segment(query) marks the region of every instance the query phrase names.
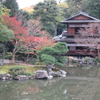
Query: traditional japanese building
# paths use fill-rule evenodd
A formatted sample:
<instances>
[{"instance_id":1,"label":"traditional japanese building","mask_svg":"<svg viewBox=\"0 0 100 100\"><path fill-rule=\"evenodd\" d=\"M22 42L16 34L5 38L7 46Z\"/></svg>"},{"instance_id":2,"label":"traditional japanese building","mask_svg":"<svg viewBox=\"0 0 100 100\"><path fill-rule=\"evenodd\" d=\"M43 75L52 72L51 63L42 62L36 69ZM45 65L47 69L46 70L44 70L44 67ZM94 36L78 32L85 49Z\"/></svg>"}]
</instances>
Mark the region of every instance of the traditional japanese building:
<instances>
[{"instance_id":1,"label":"traditional japanese building","mask_svg":"<svg viewBox=\"0 0 100 100\"><path fill-rule=\"evenodd\" d=\"M66 42L69 49L69 52L67 52L67 55L80 55L78 54L83 55L91 55L90 52L92 52L85 49L82 48L92 46L89 44L79 44L75 42L76 40L75 35L79 34L78 31L80 28L89 27L88 24L91 23L100 22L100 20L91 16L90 17L87 13L81 12L80 13L63 21L60 22L60 23L68 25L67 26L67 30L66 31L62 33L62 37L64 37L58 41L65 42Z\"/></svg>"}]
</instances>

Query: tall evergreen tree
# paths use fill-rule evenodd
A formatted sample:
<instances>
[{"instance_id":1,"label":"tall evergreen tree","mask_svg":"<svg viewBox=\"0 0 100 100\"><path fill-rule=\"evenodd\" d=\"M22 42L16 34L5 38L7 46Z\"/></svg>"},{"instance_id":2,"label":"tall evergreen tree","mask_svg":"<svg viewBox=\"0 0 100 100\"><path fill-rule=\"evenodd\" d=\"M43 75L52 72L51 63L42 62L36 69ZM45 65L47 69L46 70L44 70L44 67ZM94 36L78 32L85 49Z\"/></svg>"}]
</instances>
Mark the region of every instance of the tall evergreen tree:
<instances>
[{"instance_id":1,"label":"tall evergreen tree","mask_svg":"<svg viewBox=\"0 0 100 100\"><path fill-rule=\"evenodd\" d=\"M0 17L1 15L0 20L0 48L2 55L1 53L2 57L1 55L2 59L4 59L5 53L5 49L6 51L5 47L5 43L10 40L11 40L12 37L14 37L13 31L9 29L8 28L8 27L2 24L2 18L1 20L3 12L2 11L2 5L0 3Z\"/></svg>"},{"instance_id":2,"label":"tall evergreen tree","mask_svg":"<svg viewBox=\"0 0 100 100\"><path fill-rule=\"evenodd\" d=\"M88 8L89 9L87 9L89 14L92 16L97 18L100 19L100 0L88 0L87 4Z\"/></svg>"},{"instance_id":3,"label":"tall evergreen tree","mask_svg":"<svg viewBox=\"0 0 100 100\"><path fill-rule=\"evenodd\" d=\"M0 41L5 42L5 41L9 41L13 36L13 31L9 29L8 28L8 27L2 24L2 19L1 19L3 11L2 13L2 5L0 3L0 17L1 15L0 20Z\"/></svg>"},{"instance_id":4,"label":"tall evergreen tree","mask_svg":"<svg viewBox=\"0 0 100 100\"><path fill-rule=\"evenodd\" d=\"M11 16L11 17L15 15L15 11L16 13L19 8L18 5L19 4L15 1L17 0L5 0L5 2L3 3L7 8L11 10L10 14Z\"/></svg>"},{"instance_id":5,"label":"tall evergreen tree","mask_svg":"<svg viewBox=\"0 0 100 100\"><path fill-rule=\"evenodd\" d=\"M87 0L66 0L64 1L68 4L68 8L66 12L65 11L66 15L67 19L68 18L74 15L75 15L81 11L85 11L85 13L87 9L87 5L85 4L87 4Z\"/></svg>"},{"instance_id":6,"label":"tall evergreen tree","mask_svg":"<svg viewBox=\"0 0 100 100\"><path fill-rule=\"evenodd\" d=\"M34 10L32 17L35 18L40 17L41 19L42 24L43 22L43 29L47 31L51 34L53 35L55 31L55 25L57 21L56 17L58 16L58 11L57 4L55 0L44 0L44 2L41 2L37 4L34 8L35 12Z\"/></svg>"}]
</instances>

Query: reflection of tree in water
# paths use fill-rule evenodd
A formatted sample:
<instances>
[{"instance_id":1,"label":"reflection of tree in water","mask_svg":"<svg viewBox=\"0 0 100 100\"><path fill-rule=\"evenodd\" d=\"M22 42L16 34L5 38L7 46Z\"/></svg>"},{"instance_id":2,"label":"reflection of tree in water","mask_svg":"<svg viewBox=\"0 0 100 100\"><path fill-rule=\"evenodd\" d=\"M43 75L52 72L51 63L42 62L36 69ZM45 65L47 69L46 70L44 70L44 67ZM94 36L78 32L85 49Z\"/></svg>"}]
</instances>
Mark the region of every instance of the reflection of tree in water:
<instances>
[{"instance_id":1,"label":"reflection of tree in water","mask_svg":"<svg viewBox=\"0 0 100 100\"><path fill-rule=\"evenodd\" d=\"M5 82L1 82L2 85L0 87L0 100L8 100L9 97L9 100L41 100L41 98L44 98L44 100L46 99L50 100L51 97L53 99L51 100L56 100L56 97L57 99L60 93L60 91L64 91L63 90L62 88L64 83L60 82L59 84L59 80L60 78L56 80L42 80L26 81L21 81L17 82L19 81Z\"/></svg>"},{"instance_id":2,"label":"reflection of tree in water","mask_svg":"<svg viewBox=\"0 0 100 100\"><path fill-rule=\"evenodd\" d=\"M39 94L44 100L67 100L67 95L66 94L67 93L67 88L64 81L61 81L58 79L58 80L48 80L48 83L47 86L44 86L44 87L40 87L40 93ZM60 82L59 82L60 81Z\"/></svg>"},{"instance_id":3,"label":"reflection of tree in water","mask_svg":"<svg viewBox=\"0 0 100 100\"><path fill-rule=\"evenodd\" d=\"M60 78L54 78L51 80L39 80L23 81L4 81L6 82L1 81L0 84L0 100L87 100L99 100L100 96L100 87L99 89L100 82L99 78L94 78L78 77L70 77L66 79Z\"/></svg>"},{"instance_id":4,"label":"reflection of tree in water","mask_svg":"<svg viewBox=\"0 0 100 100\"><path fill-rule=\"evenodd\" d=\"M29 98L33 98L33 96L38 94L39 93L39 89L38 86L37 86L35 81L13 81L9 82L2 82L2 84L4 85L0 86L1 87L3 88L0 88L0 100L8 100L9 97L9 100L25 100L23 99L28 100L32 100ZM2 99L1 97L2 94Z\"/></svg>"}]
</instances>

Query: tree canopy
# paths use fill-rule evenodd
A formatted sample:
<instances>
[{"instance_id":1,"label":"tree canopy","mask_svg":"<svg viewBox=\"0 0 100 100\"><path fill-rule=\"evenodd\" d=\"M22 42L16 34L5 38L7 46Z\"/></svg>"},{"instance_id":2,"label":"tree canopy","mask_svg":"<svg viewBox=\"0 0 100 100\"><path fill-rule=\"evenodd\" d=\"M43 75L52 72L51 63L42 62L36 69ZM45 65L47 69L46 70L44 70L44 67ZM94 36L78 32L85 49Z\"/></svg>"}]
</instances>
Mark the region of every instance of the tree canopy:
<instances>
[{"instance_id":1,"label":"tree canopy","mask_svg":"<svg viewBox=\"0 0 100 100\"><path fill-rule=\"evenodd\" d=\"M87 10L90 15L99 19L100 19L100 0L88 0L87 4L88 8Z\"/></svg>"},{"instance_id":2,"label":"tree canopy","mask_svg":"<svg viewBox=\"0 0 100 100\"><path fill-rule=\"evenodd\" d=\"M0 17L1 15L0 20L0 41L5 42L5 41L9 41L13 36L14 38L13 31L9 29L8 28L8 27L4 25L3 26L2 19L2 15L3 17L2 13L3 15L2 9L3 11L2 6L0 3Z\"/></svg>"},{"instance_id":3,"label":"tree canopy","mask_svg":"<svg viewBox=\"0 0 100 100\"><path fill-rule=\"evenodd\" d=\"M65 61L68 60L62 55L65 54L68 50L68 49L65 42L59 42L55 44L51 47L45 47L41 50L38 52L40 60L41 62L42 60L45 64L49 65L47 64L55 65L61 67L62 67Z\"/></svg>"},{"instance_id":4,"label":"tree canopy","mask_svg":"<svg viewBox=\"0 0 100 100\"><path fill-rule=\"evenodd\" d=\"M32 17L35 18L39 17L42 19L40 19L43 25L43 29L50 33L52 36L54 34L55 30L55 24L57 20L56 18L58 15L58 11L57 4L55 0L44 0L44 2L41 2L37 4L34 8L34 11Z\"/></svg>"},{"instance_id":5,"label":"tree canopy","mask_svg":"<svg viewBox=\"0 0 100 100\"><path fill-rule=\"evenodd\" d=\"M16 0L4 0L6 1L2 4L5 5L8 9L12 10L10 12L10 16L15 16L15 11L16 13L19 8L18 4Z\"/></svg>"}]
</instances>

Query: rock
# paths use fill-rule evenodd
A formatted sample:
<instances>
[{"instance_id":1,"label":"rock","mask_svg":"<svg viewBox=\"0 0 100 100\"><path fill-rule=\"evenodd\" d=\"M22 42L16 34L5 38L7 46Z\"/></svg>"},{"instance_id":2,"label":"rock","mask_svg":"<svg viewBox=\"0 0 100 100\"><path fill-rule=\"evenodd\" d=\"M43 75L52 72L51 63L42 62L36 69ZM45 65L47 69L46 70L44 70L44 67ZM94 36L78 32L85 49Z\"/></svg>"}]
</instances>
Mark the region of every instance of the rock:
<instances>
[{"instance_id":1,"label":"rock","mask_svg":"<svg viewBox=\"0 0 100 100\"><path fill-rule=\"evenodd\" d=\"M6 77L10 77L11 75L10 74L6 74Z\"/></svg>"},{"instance_id":2,"label":"rock","mask_svg":"<svg viewBox=\"0 0 100 100\"><path fill-rule=\"evenodd\" d=\"M52 75L53 73L52 68L55 68L51 65L47 65L46 68L46 72L47 70L48 75Z\"/></svg>"},{"instance_id":3,"label":"rock","mask_svg":"<svg viewBox=\"0 0 100 100\"><path fill-rule=\"evenodd\" d=\"M29 76L29 79L33 80L34 78L34 76Z\"/></svg>"},{"instance_id":4,"label":"rock","mask_svg":"<svg viewBox=\"0 0 100 100\"><path fill-rule=\"evenodd\" d=\"M48 79L52 79L53 77L54 76L50 75L49 74Z\"/></svg>"},{"instance_id":5,"label":"rock","mask_svg":"<svg viewBox=\"0 0 100 100\"><path fill-rule=\"evenodd\" d=\"M19 75L14 78L17 80L29 80L29 77L25 75Z\"/></svg>"},{"instance_id":6,"label":"rock","mask_svg":"<svg viewBox=\"0 0 100 100\"><path fill-rule=\"evenodd\" d=\"M56 77L62 77L62 76L61 72L58 71L54 73L53 76Z\"/></svg>"},{"instance_id":7,"label":"rock","mask_svg":"<svg viewBox=\"0 0 100 100\"><path fill-rule=\"evenodd\" d=\"M2 77L2 80L6 80L6 77Z\"/></svg>"},{"instance_id":8,"label":"rock","mask_svg":"<svg viewBox=\"0 0 100 100\"><path fill-rule=\"evenodd\" d=\"M65 70L61 70L56 72L52 75L55 77L66 77L67 72L63 71Z\"/></svg>"},{"instance_id":9,"label":"rock","mask_svg":"<svg viewBox=\"0 0 100 100\"><path fill-rule=\"evenodd\" d=\"M62 70L60 70L60 71L62 75L66 75L68 73L66 71Z\"/></svg>"},{"instance_id":10,"label":"rock","mask_svg":"<svg viewBox=\"0 0 100 100\"><path fill-rule=\"evenodd\" d=\"M37 72L36 70L35 78L40 79L48 79L49 75L48 75L47 71L43 70L38 70Z\"/></svg>"},{"instance_id":11,"label":"rock","mask_svg":"<svg viewBox=\"0 0 100 100\"><path fill-rule=\"evenodd\" d=\"M0 80L5 80L6 78L5 79L5 74L0 74Z\"/></svg>"}]
</instances>

